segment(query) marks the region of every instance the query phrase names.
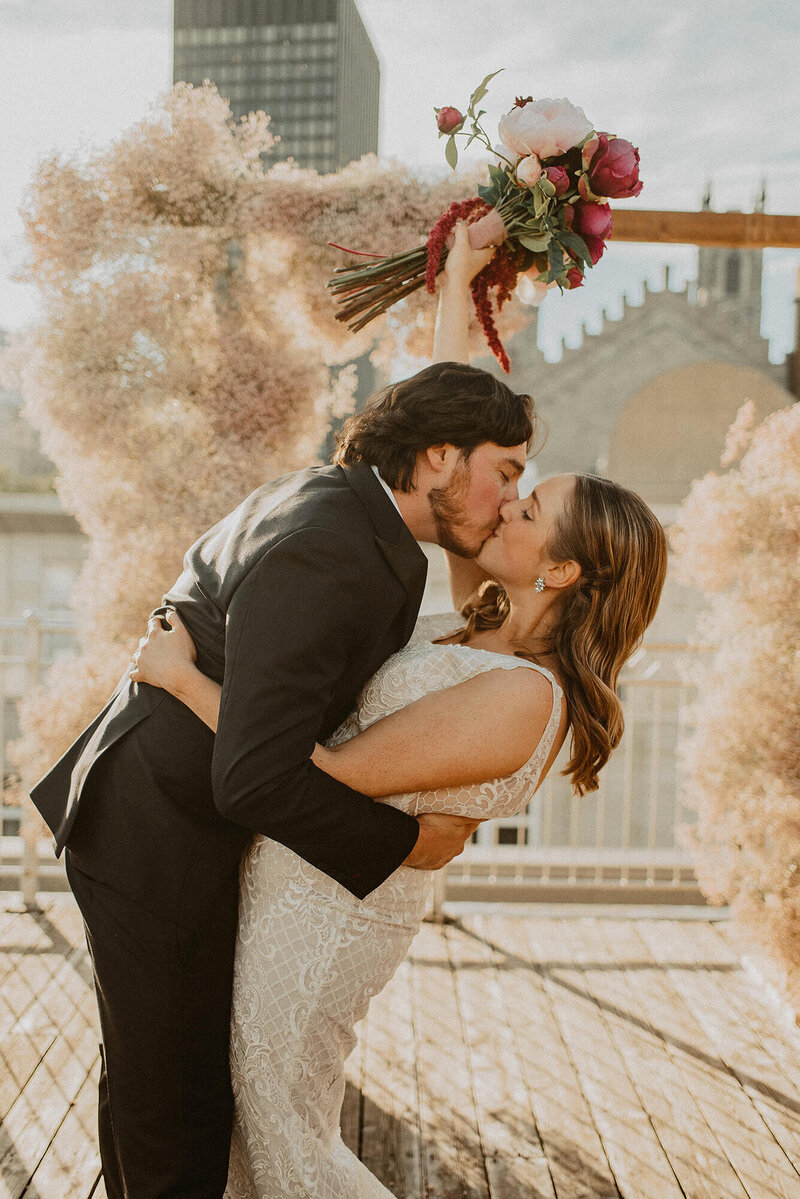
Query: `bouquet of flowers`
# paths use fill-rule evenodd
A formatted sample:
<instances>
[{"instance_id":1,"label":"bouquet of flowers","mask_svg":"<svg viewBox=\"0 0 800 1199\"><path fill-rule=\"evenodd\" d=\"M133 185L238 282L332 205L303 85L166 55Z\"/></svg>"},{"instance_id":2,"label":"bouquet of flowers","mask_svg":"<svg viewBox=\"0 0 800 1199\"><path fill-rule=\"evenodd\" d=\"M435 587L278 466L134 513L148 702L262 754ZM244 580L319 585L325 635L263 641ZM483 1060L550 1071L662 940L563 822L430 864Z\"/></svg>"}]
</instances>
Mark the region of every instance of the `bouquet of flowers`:
<instances>
[{"instance_id":1,"label":"bouquet of flowers","mask_svg":"<svg viewBox=\"0 0 800 1199\"><path fill-rule=\"evenodd\" d=\"M425 246L379 258L364 266L339 268L329 285L340 308L336 317L355 332L424 284L432 294L448 252L447 241L457 220L469 223L473 247L499 246L491 261L472 281L472 298L489 346L505 372L511 367L495 326L491 292L498 309L509 299L522 275L531 302L539 303L551 285L567 291L582 286L586 270L598 262L613 228L608 200L639 195L639 152L631 143L612 134L595 131L582 110L565 99L519 98L499 123L500 147L494 148L480 122L485 113L479 106L495 73L491 73L473 92L465 115L454 107L435 109L439 135L446 138L445 157L452 169L458 162L458 138L481 142L499 159L489 167L489 184L478 188L478 196L453 203L431 228Z\"/></svg>"}]
</instances>

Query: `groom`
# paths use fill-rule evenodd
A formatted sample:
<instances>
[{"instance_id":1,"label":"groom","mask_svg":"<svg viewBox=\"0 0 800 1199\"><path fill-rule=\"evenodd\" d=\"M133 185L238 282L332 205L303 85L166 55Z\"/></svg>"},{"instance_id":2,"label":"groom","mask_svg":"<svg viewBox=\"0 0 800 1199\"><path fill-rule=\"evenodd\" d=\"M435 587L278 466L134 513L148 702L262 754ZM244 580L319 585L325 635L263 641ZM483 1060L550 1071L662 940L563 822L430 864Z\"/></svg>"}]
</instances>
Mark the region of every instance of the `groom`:
<instances>
[{"instance_id":1,"label":"groom","mask_svg":"<svg viewBox=\"0 0 800 1199\"><path fill-rule=\"evenodd\" d=\"M473 557L499 522L499 505L515 496L532 432L532 402L481 370L455 363L439 363L382 392L346 426L335 464L288 475L259 489L187 551L183 572L154 616L175 607L196 642L198 668L223 685L217 736L166 691L123 680L107 706L31 794L53 833L84 919L94 968L104 1056L100 1087L100 1148L108 1199L219 1199L225 1189L232 1110L228 1060L229 1017L240 855L255 832L278 840L362 899L401 865L436 870L459 852L475 824L444 816L411 816L350 790L309 761L315 742L328 737L347 715L367 678L411 636L423 592L427 562L417 540L431 540L462 556Z\"/></svg>"}]
</instances>

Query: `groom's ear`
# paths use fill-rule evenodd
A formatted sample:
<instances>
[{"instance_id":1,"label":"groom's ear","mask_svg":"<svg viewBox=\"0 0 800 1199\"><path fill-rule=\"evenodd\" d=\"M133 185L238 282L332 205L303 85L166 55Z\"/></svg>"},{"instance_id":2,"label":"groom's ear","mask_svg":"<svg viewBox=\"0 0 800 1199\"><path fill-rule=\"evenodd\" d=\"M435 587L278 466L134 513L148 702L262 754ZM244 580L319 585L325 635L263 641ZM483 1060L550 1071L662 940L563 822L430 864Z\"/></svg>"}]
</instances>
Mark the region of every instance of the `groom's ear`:
<instances>
[{"instance_id":1,"label":"groom's ear","mask_svg":"<svg viewBox=\"0 0 800 1199\"><path fill-rule=\"evenodd\" d=\"M454 467L459 455L459 450L449 442L427 447L423 454L426 464L436 475L449 475Z\"/></svg>"}]
</instances>

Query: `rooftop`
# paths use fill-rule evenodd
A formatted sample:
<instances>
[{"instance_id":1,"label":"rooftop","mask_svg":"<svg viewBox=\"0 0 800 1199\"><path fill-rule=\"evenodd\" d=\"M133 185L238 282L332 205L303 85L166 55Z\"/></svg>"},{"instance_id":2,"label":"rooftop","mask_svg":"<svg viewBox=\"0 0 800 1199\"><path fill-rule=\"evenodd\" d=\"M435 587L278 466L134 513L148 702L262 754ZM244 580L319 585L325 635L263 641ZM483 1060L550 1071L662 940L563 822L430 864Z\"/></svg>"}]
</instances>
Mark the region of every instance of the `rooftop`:
<instances>
[{"instance_id":1,"label":"rooftop","mask_svg":"<svg viewBox=\"0 0 800 1199\"><path fill-rule=\"evenodd\" d=\"M796 1199L800 1192L800 1034L765 1003L762 987L743 967L726 920L701 909L661 910L558 909L465 905L447 925L424 925L405 963L385 991L374 1000L349 1066L343 1125L344 1139L392 1191L409 1199L676 1199L688 1195L719 1199ZM0 1047L4 1064L0 1078L0 1193L9 1199L105 1199L94 1133L98 1052L91 978L78 911L69 895L48 896L42 913L26 912L9 893L0 918Z\"/></svg>"}]
</instances>

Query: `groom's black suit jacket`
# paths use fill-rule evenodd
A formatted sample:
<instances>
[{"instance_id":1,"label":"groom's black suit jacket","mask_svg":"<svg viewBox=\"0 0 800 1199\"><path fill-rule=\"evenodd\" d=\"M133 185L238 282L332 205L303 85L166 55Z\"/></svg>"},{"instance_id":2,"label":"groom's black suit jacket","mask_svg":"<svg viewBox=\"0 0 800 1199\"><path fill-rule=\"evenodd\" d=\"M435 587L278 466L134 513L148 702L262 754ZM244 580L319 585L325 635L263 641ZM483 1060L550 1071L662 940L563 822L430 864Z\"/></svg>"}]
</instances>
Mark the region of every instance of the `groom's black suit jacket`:
<instances>
[{"instance_id":1,"label":"groom's black suit jacket","mask_svg":"<svg viewBox=\"0 0 800 1199\"><path fill-rule=\"evenodd\" d=\"M257 490L188 550L182 574L163 601L178 610L197 646L197 667L223 685L217 737L166 691L124 681L103 711L31 793L54 835L58 854L66 845L87 874L145 904L169 905L180 923L188 922L209 903L219 882L234 872L239 853L253 831L279 840L361 898L383 881L409 853L419 832L415 819L343 786L308 761L315 742L328 736L348 714L362 685L389 655L406 643L415 622L425 582L426 558L369 466L314 468L286 476Z\"/></svg>"}]
</instances>

